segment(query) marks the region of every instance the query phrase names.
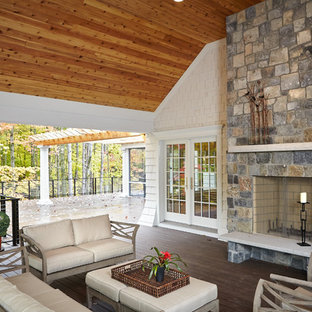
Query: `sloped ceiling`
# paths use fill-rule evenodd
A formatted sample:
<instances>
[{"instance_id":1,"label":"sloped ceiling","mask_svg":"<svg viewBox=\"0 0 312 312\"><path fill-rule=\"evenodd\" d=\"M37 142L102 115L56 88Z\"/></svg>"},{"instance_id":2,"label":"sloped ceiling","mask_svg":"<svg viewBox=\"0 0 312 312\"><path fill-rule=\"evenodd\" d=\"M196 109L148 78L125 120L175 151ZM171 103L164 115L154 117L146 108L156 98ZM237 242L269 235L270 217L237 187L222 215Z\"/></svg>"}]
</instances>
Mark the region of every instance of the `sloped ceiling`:
<instances>
[{"instance_id":1,"label":"sloped ceiling","mask_svg":"<svg viewBox=\"0 0 312 312\"><path fill-rule=\"evenodd\" d=\"M154 111L198 54L205 44L226 37L225 17L262 1L259 0L186 0L178 4L172 0L110 0L8 0L0 2L0 91L20 93L125 108L148 111Z\"/></svg>"}]
</instances>

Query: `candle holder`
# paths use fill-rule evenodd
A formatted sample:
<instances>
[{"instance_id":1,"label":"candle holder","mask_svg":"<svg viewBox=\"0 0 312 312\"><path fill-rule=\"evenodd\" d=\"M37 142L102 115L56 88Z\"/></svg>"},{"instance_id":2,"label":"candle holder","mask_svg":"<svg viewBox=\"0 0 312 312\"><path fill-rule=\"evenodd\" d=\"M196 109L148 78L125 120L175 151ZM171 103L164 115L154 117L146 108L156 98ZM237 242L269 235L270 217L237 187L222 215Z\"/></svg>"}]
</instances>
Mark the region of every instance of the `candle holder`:
<instances>
[{"instance_id":1,"label":"candle holder","mask_svg":"<svg viewBox=\"0 0 312 312\"><path fill-rule=\"evenodd\" d=\"M306 243L306 229L307 211L305 209L305 204L311 204L308 202L304 203L298 202L299 203L302 205L300 213L301 229L301 235L302 241L299 243L297 243L298 245L303 246L311 246L310 244Z\"/></svg>"}]
</instances>

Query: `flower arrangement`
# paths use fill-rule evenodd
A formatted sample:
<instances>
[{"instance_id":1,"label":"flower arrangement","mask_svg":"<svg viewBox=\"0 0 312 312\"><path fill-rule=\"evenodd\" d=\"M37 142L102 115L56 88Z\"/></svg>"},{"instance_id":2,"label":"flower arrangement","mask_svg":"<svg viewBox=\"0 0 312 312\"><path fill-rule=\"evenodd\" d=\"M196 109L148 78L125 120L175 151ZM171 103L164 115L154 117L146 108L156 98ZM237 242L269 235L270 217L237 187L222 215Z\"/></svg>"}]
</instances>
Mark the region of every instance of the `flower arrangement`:
<instances>
[{"instance_id":1,"label":"flower arrangement","mask_svg":"<svg viewBox=\"0 0 312 312\"><path fill-rule=\"evenodd\" d=\"M171 254L167 251L159 251L157 247L152 247L151 250L156 250L154 251L158 254L156 256L150 255L144 256L143 261L142 270L145 271L145 267L143 263L152 264L152 268L149 275L149 279L151 279L152 275L157 275L158 268L164 267L165 270L168 271L170 267L170 266L174 266L178 271L182 271L178 263L182 263L184 266L188 266L187 265L181 258L178 254Z\"/></svg>"}]
</instances>

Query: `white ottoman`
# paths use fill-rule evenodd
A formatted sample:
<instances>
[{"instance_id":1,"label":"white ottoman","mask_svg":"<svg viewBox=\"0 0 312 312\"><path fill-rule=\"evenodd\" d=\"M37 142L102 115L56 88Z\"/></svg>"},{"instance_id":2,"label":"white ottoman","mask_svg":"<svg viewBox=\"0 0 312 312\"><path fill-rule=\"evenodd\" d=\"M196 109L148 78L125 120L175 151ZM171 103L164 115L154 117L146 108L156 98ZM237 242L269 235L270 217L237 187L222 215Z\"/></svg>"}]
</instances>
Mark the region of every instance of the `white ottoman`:
<instances>
[{"instance_id":1,"label":"white ottoman","mask_svg":"<svg viewBox=\"0 0 312 312\"><path fill-rule=\"evenodd\" d=\"M116 311L123 312L129 311L146 312L189 312L193 311L200 312L219 312L219 306L217 285L190 277L190 284L158 298L152 296L137 289L127 286L111 277L111 270L114 266L97 270L87 273L86 278L87 289L88 307L91 308L92 304L92 298L95 297L112 305Z\"/></svg>"}]
</instances>

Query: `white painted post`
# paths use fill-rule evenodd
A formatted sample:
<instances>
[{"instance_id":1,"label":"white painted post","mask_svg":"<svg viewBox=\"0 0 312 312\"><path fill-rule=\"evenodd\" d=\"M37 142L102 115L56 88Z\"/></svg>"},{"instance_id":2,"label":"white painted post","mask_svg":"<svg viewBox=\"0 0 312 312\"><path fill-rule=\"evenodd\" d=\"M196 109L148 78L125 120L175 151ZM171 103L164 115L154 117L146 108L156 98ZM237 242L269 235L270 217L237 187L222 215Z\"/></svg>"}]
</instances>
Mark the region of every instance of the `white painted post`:
<instances>
[{"instance_id":1,"label":"white painted post","mask_svg":"<svg viewBox=\"0 0 312 312\"><path fill-rule=\"evenodd\" d=\"M123 186L123 195L125 196L129 196L129 176L130 172L129 163L129 149L127 148L122 148L123 156L122 176L123 182L122 180Z\"/></svg>"},{"instance_id":2,"label":"white painted post","mask_svg":"<svg viewBox=\"0 0 312 312\"><path fill-rule=\"evenodd\" d=\"M38 202L39 205L50 205L54 203L49 199L49 162L48 158L49 146L38 146L40 149L40 199Z\"/></svg>"}]
</instances>

